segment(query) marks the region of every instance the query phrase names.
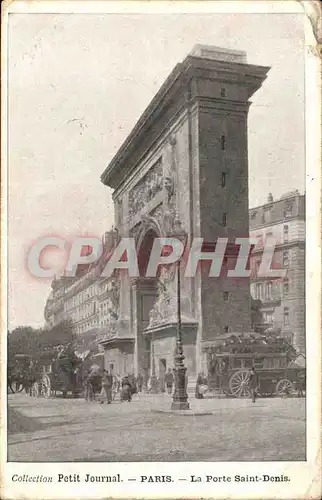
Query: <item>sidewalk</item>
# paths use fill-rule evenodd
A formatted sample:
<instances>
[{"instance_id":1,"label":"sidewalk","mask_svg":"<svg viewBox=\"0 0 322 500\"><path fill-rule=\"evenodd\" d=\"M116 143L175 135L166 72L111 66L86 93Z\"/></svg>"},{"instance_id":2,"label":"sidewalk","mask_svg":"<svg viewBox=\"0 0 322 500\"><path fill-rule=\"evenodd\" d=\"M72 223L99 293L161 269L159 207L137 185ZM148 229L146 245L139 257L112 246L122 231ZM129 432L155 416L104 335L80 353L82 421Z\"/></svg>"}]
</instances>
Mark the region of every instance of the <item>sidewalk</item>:
<instances>
[{"instance_id":1,"label":"sidewalk","mask_svg":"<svg viewBox=\"0 0 322 500\"><path fill-rule=\"evenodd\" d=\"M195 398L193 394L188 394L188 402L190 407L191 413L210 414L217 412L221 412L226 409L237 410L249 408L254 406L250 398L242 398L238 399L234 398L229 398L225 396L218 396L199 399ZM168 395L167 393L159 394L140 393L133 396L133 403L144 403L147 408L151 411L166 412L171 411L172 395ZM272 398L260 398L255 402L256 407L276 406Z\"/></svg>"},{"instance_id":2,"label":"sidewalk","mask_svg":"<svg viewBox=\"0 0 322 500\"><path fill-rule=\"evenodd\" d=\"M82 399L44 398L31 398L25 395L15 395L9 398L9 408L14 409L9 414L11 431L8 436L9 460L26 462L59 461L96 461L100 462L123 461L189 461L305 460L305 398L282 398L260 399L254 404L249 399L210 399L198 400L192 397L188 400L192 409L190 419L181 413L171 412L172 397L167 394L152 395L140 394L134 396L131 403L116 401L109 405L86 402Z\"/></svg>"}]
</instances>

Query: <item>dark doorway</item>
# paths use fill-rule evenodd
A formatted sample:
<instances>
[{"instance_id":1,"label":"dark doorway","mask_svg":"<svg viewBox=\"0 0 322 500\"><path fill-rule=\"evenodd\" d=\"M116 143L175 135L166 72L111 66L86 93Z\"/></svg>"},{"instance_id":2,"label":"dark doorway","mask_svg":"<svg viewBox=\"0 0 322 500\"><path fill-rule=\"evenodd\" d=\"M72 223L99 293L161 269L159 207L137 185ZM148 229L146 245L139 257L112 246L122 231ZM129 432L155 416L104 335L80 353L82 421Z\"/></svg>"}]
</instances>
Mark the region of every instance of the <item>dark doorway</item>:
<instances>
[{"instance_id":1,"label":"dark doorway","mask_svg":"<svg viewBox=\"0 0 322 500\"><path fill-rule=\"evenodd\" d=\"M160 360L159 358L159 371L160 377L165 375L166 371L166 359L161 358Z\"/></svg>"},{"instance_id":2,"label":"dark doorway","mask_svg":"<svg viewBox=\"0 0 322 500\"><path fill-rule=\"evenodd\" d=\"M154 240L158 235L156 231L151 228L146 232L138 250L138 262L140 275L139 282L137 286L138 293L137 296L137 317L139 328L139 333L137 342L138 350L138 370L144 373L147 378L151 370L150 358L151 354L151 335L145 334L145 329L149 326L150 318L150 312L154 305L158 296L157 281L157 277L146 278L146 272Z\"/></svg>"},{"instance_id":3,"label":"dark doorway","mask_svg":"<svg viewBox=\"0 0 322 500\"><path fill-rule=\"evenodd\" d=\"M141 278L145 278L151 252L154 240L154 239L158 237L157 233L153 229L149 229L146 233L138 251L138 261L140 276ZM152 280L156 278L154 278L147 278Z\"/></svg>"}]
</instances>

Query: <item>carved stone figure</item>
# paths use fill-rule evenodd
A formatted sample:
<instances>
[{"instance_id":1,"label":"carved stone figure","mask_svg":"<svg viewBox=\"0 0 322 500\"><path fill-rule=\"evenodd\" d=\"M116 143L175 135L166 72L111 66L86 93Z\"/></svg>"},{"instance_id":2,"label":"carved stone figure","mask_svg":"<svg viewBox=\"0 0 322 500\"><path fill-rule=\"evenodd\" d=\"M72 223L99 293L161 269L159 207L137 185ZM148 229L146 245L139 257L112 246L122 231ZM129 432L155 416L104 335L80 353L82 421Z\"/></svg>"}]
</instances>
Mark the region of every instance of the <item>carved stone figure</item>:
<instances>
[{"instance_id":1,"label":"carved stone figure","mask_svg":"<svg viewBox=\"0 0 322 500\"><path fill-rule=\"evenodd\" d=\"M165 201L166 209L170 210L170 211L174 209L174 201L175 193L178 188L176 180L177 180L176 150L175 148L176 144L176 140L174 136L171 136L169 142L170 142L171 150L169 153L169 157L164 175L163 187L165 192Z\"/></svg>"},{"instance_id":2,"label":"carved stone figure","mask_svg":"<svg viewBox=\"0 0 322 500\"><path fill-rule=\"evenodd\" d=\"M158 280L158 297L149 315L149 323L148 327L152 327L177 321L177 301L176 276L176 266L172 265L171 267L162 267L161 274ZM181 316L183 321L192 321L190 314L190 300L183 290L181 288Z\"/></svg>"},{"instance_id":3,"label":"carved stone figure","mask_svg":"<svg viewBox=\"0 0 322 500\"><path fill-rule=\"evenodd\" d=\"M174 182L172 176L166 176L164 179L164 188L166 192L166 199L167 205L170 205L172 197L173 197L174 193Z\"/></svg>"},{"instance_id":4,"label":"carved stone figure","mask_svg":"<svg viewBox=\"0 0 322 500\"><path fill-rule=\"evenodd\" d=\"M162 162L160 158L151 168L139 182L132 189L129 194L129 213L130 217L132 217L141 211L146 205L150 201L156 196L156 194L162 190L162 180L163 176L162 169Z\"/></svg>"},{"instance_id":5,"label":"carved stone figure","mask_svg":"<svg viewBox=\"0 0 322 500\"><path fill-rule=\"evenodd\" d=\"M107 312L108 328L114 331L116 327L115 323L119 320L119 300L120 292L119 281L115 279L108 281L107 286L108 299Z\"/></svg>"}]
</instances>

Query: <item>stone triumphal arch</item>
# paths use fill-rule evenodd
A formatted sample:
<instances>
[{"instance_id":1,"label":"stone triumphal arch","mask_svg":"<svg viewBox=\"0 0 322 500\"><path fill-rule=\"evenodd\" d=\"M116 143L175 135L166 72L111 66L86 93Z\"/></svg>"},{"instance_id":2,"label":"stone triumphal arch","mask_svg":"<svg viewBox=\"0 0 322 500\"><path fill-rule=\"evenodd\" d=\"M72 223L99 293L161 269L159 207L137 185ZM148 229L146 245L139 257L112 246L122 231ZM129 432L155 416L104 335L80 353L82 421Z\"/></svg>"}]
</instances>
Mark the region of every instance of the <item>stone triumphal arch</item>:
<instances>
[{"instance_id":1,"label":"stone triumphal arch","mask_svg":"<svg viewBox=\"0 0 322 500\"><path fill-rule=\"evenodd\" d=\"M186 233L188 242L199 236L212 243L219 237L226 237L232 242L238 237L248 235L248 190L247 119L251 95L261 86L269 68L246 64L245 53L198 45L171 73L143 114L128 137L102 175L102 183L114 189L115 221L120 237L135 237L141 272L145 265L155 237L164 237L175 234L178 227ZM119 302L119 324L115 335L103 342L107 362L113 358L117 371L132 371L150 375L153 370L157 376L173 364L177 319L177 294L174 268L164 268L158 278L130 278L125 273L121 275ZM195 277L182 279L181 298L183 345L188 373L192 375L204 368L205 358L203 353L206 346L215 342L227 332L250 331L250 294L248 281L230 282L227 278L213 279L200 272Z\"/></svg>"}]
</instances>

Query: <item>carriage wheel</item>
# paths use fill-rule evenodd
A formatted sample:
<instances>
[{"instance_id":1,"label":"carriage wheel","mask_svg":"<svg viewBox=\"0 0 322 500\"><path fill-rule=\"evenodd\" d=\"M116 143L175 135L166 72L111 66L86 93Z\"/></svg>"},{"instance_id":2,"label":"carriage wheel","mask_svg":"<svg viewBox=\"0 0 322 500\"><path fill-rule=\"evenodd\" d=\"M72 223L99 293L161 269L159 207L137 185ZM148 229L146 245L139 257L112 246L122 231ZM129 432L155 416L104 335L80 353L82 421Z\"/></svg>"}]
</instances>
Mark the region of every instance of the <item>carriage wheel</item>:
<instances>
[{"instance_id":1,"label":"carriage wheel","mask_svg":"<svg viewBox=\"0 0 322 500\"><path fill-rule=\"evenodd\" d=\"M286 379L282 379L277 383L276 388L276 392L278 396L285 397L289 396L294 390L294 386L292 382L290 380Z\"/></svg>"},{"instance_id":2,"label":"carriage wheel","mask_svg":"<svg viewBox=\"0 0 322 500\"><path fill-rule=\"evenodd\" d=\"M229 384L230 392L233 396L238 398L247 396L248 397L250 396L251 392L249 388L249 371L245 370L240 370L236 372L230 377Z\"/></svg>"},{"instance_id":3,"label":"carriage wheel","mask_svg":"<svg viewBox=\"0 0 322 500\"><path fill-rule=\"evenodd\" d=\"M19 383L13 382L12 386L11 384L11 388L13 392L14 393L18 393L22 392L24 388L24 384L23 383Z\"/></svg>"},{"instance_id":4,"label":"carriage wheel","mask_svg":"<svg viewBox=\"0 0 322 500\"><path fill-rule=\"evenodd\" d=\"M41 395L47 398L49 398L51 395L51 383L50 379L47 374L45 374L42 379L41 384Z\"/></svg>"}]
</instances>

